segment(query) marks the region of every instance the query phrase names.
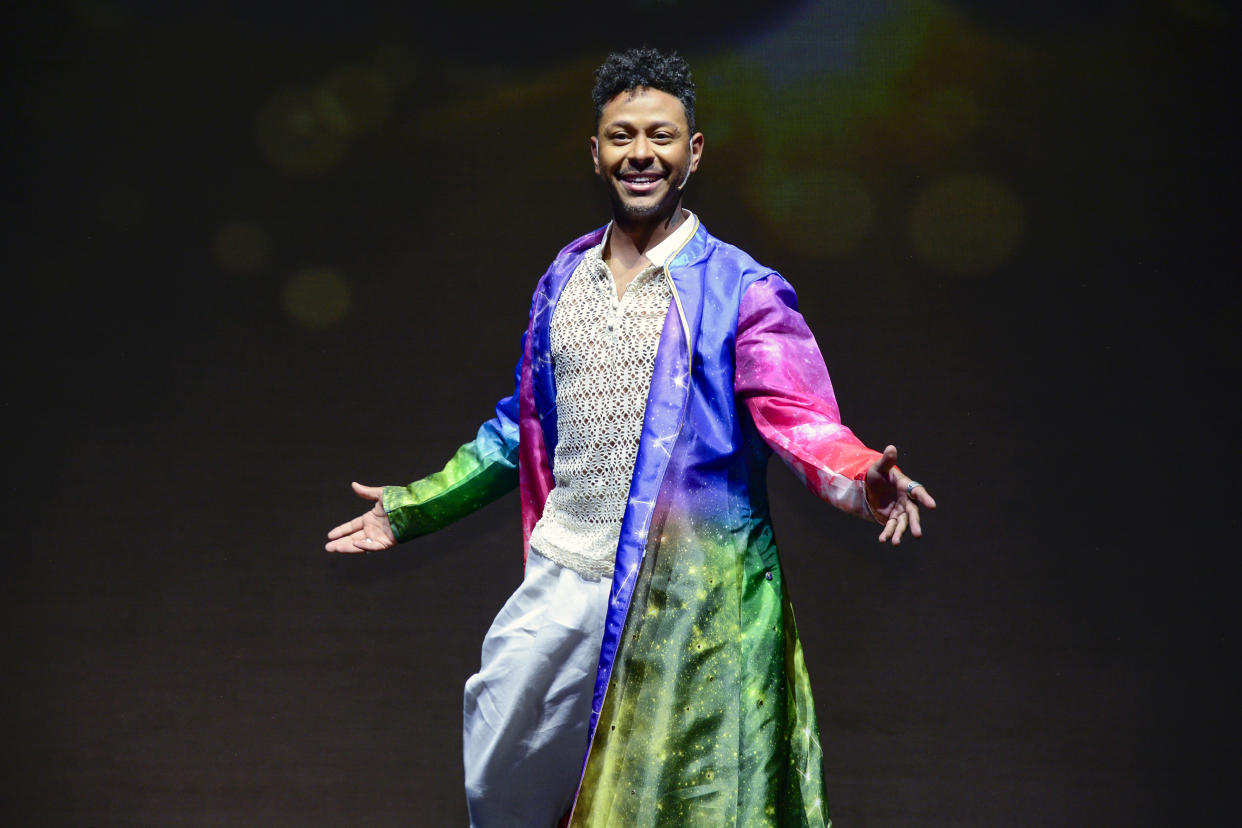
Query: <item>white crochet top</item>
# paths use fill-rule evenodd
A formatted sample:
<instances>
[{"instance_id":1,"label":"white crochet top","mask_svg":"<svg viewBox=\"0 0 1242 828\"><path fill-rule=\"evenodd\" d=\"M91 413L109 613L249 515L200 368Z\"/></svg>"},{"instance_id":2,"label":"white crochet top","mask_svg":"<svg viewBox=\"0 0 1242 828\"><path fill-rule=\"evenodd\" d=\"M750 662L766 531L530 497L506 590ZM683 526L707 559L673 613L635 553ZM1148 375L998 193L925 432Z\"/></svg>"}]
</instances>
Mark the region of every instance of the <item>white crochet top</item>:
<instances>
[{"instance_id":1,"label":"white crochet top","mask_svg":"<svg viewBox=\"0 0 1242 828\"><path fill-rule=\"evenodd\" d=\"M554 486L530 538L531 550L590 579L610 578L637 453L658 343L673 293L663 267L693 233L698 221L690 214L671 235L645 254L652 264L639 273L618 300L613 276L601 257L604 243L588 251L564 287L551 320L550 341L555 381L558 438L553 460Z\"/></svg>"}]
</instances>

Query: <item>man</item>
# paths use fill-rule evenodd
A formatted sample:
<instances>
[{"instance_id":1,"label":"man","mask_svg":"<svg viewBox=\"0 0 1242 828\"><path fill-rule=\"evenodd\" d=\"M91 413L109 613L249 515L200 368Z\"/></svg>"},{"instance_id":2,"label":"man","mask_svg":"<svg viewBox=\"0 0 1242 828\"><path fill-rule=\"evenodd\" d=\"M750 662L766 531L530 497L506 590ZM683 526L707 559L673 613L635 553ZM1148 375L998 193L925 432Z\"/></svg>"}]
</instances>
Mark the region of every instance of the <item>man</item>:
<instances>
[{"instance_id":1,"label":"man","mask_svg":"<svg viewBox=\"0 0 1242 828\"><path fill-rule=\"evenodd\" d=\"M827 825L818 734L807 675L783 581L767 506L765 467L774 449L819 497L882 524L881 542L921 535L919 507L936 507L928 492L896 468L896 448L873 452L842 425L825 366L785 280L714 237L681 205L683 189L702 159L704 136L694 130L694 85L681 58L641 48L612 56L597 70L592 162L612 201L613 221L563 248L536 288L514 391L442 471L405 487L353 487L376 507L329 533L331 552L369 552L439 528L519 484L528 556L525 578L484 639L481 670L466 684L464 726L467 796L472 826L535 826L692 826Z\"/></svg>"}]
</instances>

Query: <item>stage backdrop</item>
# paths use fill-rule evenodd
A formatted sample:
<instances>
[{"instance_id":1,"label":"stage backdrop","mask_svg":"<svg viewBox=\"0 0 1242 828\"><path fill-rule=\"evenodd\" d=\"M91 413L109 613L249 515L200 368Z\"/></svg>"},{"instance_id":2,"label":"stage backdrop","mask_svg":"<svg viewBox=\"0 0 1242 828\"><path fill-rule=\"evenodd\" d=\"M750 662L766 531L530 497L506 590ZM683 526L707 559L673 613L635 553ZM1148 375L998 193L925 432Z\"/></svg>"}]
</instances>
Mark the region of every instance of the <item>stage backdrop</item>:
<instances>
[{"instance_id":1,"label":"stage backdrop","mask_svg":"<svg viewBox=\"0 0 1242 828\"><path fill-rule=\"evenodd\" d=\"M1234 559L1212 536L1234 517L1231 388L1238 354L1225 287L1237 276L1238 138L1232 127L1238 15L1217 0L1031 5L914 0L748 4L686 0L441 4L435 12L365 3L175 3L75 0L26 11L8 33L8 428L4 813L17 825L463 825L459 698L486 627L523 572L517 501L512 494L444 532L370 558L336 559L321 551L327 529L361 511L348 482L403 483L437 469L509 389L532 286L561 245L608 220L605 199L589 168L592 70L610 50L643 43L681 50L695 68L706 153L686 199L709 229L788 277L823 348L846 421L870 445L898 444L903 463L941 502L921 541L882 548L872 528L814 501L778 463L771 470L777 526L817 698L833 814L841 826L1146 826L1216 824L1234 696L1216 676L1232 654Z\"/></svg>"}]
</instances>

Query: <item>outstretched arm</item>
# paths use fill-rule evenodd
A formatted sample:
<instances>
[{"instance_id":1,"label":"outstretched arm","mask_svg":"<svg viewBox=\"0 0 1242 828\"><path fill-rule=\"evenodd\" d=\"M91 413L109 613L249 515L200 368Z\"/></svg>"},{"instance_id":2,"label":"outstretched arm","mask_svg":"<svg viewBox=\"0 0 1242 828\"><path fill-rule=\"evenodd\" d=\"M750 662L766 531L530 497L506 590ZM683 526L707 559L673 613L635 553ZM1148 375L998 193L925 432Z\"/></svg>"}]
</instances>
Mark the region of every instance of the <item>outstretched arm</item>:
<instances>
[{"instance_id":1,"label":"outstretched arm","mask_svg":"<svg viewBox=\"0 0 1242 828\"><path fill-rule=\"evenodd\" d=\"M326 551L345 554L370 552L390 548L397 543L387 515L380 501L382 487L366 486L354 481L351 485L355 493L364 499L375 501L374 507L356 518L340 525L331 530L328 535L329 541L325 547Z\"/></svg>"},{"instance_id":2,"label":"outstretched arm","mask_svg":"<svg viewBox=\"0 0 1242 828\"><path fill-rule=\"evenodd\" d=\"M442 470L405 486L374 487L353 483L353 490L362 498L376 502L371 509L353 520L335 527L329 534L328 551L340 553L366 552L389 548L399 542L434 531L470 513L516 487L518 480L518 388L523 361L520 357L515 372L515 391L497 404L494 417L480 427L474 440L460 447Z\"/></svg>"},{"instance_id":3,"label":"outstretched arm","mask_svg":"<svg viewBox=\"0 0 1242 828\"><path fill-rule=\"evenodd\" d=\"M885 524L879 540L897 543L909 527L913 536L921 535L917 504L934 508L934 501L917 486L912 494L904 490L912 481L895 466L896 449L890 446L882 454L867 447L841 421L832 385L817 343L796 307L796 296L786 281L774 273L751 284L741 302L736 339L735 393L745 402L760 435L814 494L843 510Z\"/></svg>"}]
</instances>

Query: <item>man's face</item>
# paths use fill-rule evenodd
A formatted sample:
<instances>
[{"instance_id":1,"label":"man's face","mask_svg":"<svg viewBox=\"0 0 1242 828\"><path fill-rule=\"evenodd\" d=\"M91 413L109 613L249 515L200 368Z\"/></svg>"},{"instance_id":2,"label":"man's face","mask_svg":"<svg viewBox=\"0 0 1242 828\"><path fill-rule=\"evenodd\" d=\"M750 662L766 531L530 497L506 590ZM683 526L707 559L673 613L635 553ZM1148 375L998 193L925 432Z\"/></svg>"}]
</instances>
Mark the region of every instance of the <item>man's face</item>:
<instances>
[{"instance_id":1,"label":"man's face","mask_svg":"<svg viewBox=\"0 0 1242 828\"><path fill-rule=\"evenodd\" d=\"M601 114L597 135L590 139L595 171L606 184L617 219L643 222L668 219L678 206L685 181L698 166L703 146L702 133L690 135L685 111L680 101L674 96L659 90L640 87L618 95L606 104Z\"/></svg>"}]
</instances>

